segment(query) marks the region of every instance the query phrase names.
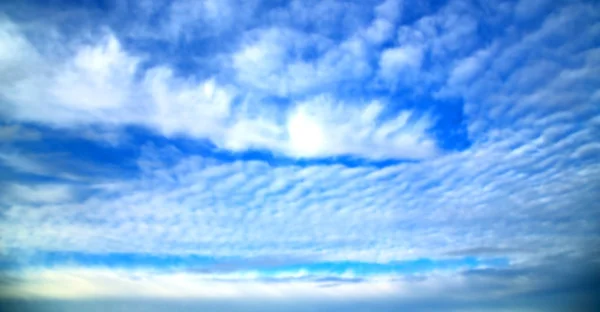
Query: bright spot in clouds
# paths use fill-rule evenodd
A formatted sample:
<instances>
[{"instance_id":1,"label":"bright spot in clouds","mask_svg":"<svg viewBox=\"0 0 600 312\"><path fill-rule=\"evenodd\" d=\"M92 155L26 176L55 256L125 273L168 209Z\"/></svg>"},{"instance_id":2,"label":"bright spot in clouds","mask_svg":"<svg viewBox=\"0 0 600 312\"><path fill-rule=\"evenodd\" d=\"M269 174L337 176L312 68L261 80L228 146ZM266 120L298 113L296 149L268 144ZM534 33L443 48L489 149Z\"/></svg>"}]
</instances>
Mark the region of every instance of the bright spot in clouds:
<instances>
[{"instance_id":1,"label":"bright spot in clouds","mask_svg":"<svg viewBox=\"0 0 600 312\"><path fill-rule=\"evenodd\" d=\"M288 131L290 138L291 149L296 153L302 156L313 156L318 155L321 151L324 140L324 134L322 129L318 122L302 111L298 111L289 118L288 125Z\"/></svg>"}]
</instances>

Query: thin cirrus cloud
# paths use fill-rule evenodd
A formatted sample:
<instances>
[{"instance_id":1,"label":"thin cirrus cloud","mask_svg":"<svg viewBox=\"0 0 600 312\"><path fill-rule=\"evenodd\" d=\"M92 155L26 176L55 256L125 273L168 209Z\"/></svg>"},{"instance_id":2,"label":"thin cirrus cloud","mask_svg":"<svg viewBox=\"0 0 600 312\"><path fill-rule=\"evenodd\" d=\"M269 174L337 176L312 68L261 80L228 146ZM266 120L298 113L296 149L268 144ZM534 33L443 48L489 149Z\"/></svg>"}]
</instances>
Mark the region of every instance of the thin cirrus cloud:
<instances>
[{"instance_id":1,"label":"thin cirrus cloud","mask_svg":"<svg viewBox=\"0 0 600 312\"><path fill-rule=\"evenodd\" d=\"M581 301L582 309L591 306L598 275L598 231L600 182L599 39L600 9L593 1L549 2L456 1L410 4L394 0L353 3L336 1L266 3L205 0L96 5L65 3L52 7L35 4L3 4L0 19L0 274L2 298L98 299L127 300L139 298L190 299L227 310L247 311L257 297L284 306L303 300L316 306L348 310L489 310L499 309L561 310ZM352 298L353 307L341 306L340 299ZM245 304L228 307L232 298Z\"/></svg>"}]
</instances>

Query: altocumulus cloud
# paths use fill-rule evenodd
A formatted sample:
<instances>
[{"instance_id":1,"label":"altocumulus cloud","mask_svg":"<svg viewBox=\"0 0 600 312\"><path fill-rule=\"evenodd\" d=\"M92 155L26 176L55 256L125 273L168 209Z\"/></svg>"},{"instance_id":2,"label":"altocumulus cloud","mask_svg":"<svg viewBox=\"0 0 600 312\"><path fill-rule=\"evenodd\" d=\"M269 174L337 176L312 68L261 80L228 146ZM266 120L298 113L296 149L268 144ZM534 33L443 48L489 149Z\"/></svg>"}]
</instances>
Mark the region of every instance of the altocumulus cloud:
<instances>
[{"instance_id":1,"label":"altocumulus cloud","mask_svg":"<svg viewBox=\"0 0 600 312\"><path fill-rule=\"evenodd\" d=\"M81 2L2 3L0 22L0 294L7 309L104 310L127 306L143 310L173 309L264 310L312 311L321 309L359 311L386 310L593 310L598 287L600 171L600 7L592 1L441 1L410 3L397 0L375 1L207 1Z\"/></svg>"}]
</instances>

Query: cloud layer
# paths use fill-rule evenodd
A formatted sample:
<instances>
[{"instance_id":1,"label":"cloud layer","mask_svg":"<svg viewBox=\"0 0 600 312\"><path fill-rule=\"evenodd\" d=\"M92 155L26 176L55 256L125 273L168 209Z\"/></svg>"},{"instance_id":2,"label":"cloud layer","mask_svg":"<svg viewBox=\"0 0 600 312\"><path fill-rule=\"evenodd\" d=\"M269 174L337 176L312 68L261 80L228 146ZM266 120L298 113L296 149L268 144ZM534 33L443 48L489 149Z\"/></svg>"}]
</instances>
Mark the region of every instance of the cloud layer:
<instances>
[{"instance_id":1,"label":"cloud layer","mask_svg":"<svg viewBox=\"0 0 600 312\"><path fill-rule=\"evenodd\" d=\"M90 8L65 3L61 9L37 5L1 4L0 29L0 274L11 282L0 285L11 297L73 298L120 295L215 299L252 297L334 299L350 296L383 302L399 294L404 302L432 299L505 303L510 298L524 298L523 306L544 310L537 296L552 293L585 297L593 284L582 276L597 277L600 213L596 204L600 198L600 49L600 7L592 1L549 2L457 1L410 4L393 0L353 3L338 1L287 1L280 3L209 1L149 1ZM392 270L371 274L365 270L338 270L351 262L356 268L388 266L418 260L435 263L434 269L416 272ZM166 261L169 257L211 259L219 264L200 271ZM124 267L114 264L133 253L135 259L164 259L149 267L139 263ZM80 255L53 267L51 258L58 253ZM475 265L444 267L444 263L477 258ZM289 269L274 278L265 262ZM334 262L336 268L323 273L317 265ZM110 259L97 266L95 257Z\"/></svg>"}]
</instances>

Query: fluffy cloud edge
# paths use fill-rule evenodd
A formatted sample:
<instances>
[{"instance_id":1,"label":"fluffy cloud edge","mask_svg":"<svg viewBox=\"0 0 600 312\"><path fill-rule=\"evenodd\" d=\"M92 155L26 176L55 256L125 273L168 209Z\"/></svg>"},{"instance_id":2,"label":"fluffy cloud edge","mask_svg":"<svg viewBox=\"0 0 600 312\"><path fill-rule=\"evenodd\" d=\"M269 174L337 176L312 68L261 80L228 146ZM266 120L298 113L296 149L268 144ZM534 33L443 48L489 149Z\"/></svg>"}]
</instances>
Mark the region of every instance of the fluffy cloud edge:
<instances>
[{"instance_id":1,"label":"fluffy cloud edge","mask_svg":"<svg viewBox=\"0 0 600 312\"><path fill-rule=\"evenodd\" d=\"M310 158L349 156L370 159L422 159L437 154L436 143L427 132L432 125L429 118L404 118L417 113L403 110L396 116L387 112L385 118L379 114L373 114L373 101L351 103L337 99L331 94L320 94L301 101L295 100L288 106L272 106L273 112L265 111L262 98L252 96L253 92L233 82L226 84L216 77L209 77L204 80L178 75L170 66L162 64L144 68L144 57L129 53L114 34L107 30L92 44L71 44L72 53L62 57L42 55L42 41L31 42L15 23L4 17L0 29L2 46L17 47L24 53L6 55L0 62L0 68L5 68L15 79L1 79L0 92L9 104L2 110L11 121L40 123L59 128L84 128L90 126L115 127L142 126L169 137L183 136L198 139L208 139L219 148L232 151L265 150L291 157ZM247 98L255 101L243 107L236 103ZM309 110L320 109L319 114L300 114ZM390 128L399 118L404 120L394 129ZM358 138L351 133L362 133ZM341 130L347 131L341 138Z\"/></svg>"}]
</instances>

